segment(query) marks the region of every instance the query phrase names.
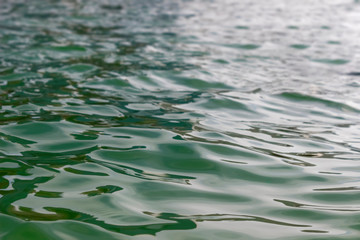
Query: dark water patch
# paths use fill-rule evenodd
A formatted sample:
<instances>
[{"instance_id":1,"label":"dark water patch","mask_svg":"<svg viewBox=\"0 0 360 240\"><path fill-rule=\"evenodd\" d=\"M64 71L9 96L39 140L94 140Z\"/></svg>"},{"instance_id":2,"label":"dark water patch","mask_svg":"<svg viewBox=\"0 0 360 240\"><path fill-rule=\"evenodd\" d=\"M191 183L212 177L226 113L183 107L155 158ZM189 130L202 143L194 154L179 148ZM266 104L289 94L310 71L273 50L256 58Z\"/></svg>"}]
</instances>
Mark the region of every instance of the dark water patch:
<instances>
[{"instance_id":1,"label":"dark water patch","mask_svg":"<svg viewBox=\"0 0 360 240\"><path fill-rule=\"evenodd\" d=\"M218 59L214 60L214 62L222 64L229 64L229 62L225 60L221 59Z\"/></svg>"},{"instance_id":2,"label":"dark water patch","mask_svg":"<svg viewBox=\"0 0 360 240\"><path fill-rule=\"evenodd\" d=\"M325 64L340 65L346 64L350 61L349 60L343 59L313 59L314 62L324 63Z\"/></svg>"},{"instance_id":3,"label":"dark water patch","mask_svg":"<svg viewBox=\"0 0 360 240\"><path fill-rule=\"evenodd\" d=\"M339 45L342 43L339 41L328 41L327 43L330 44Z\"/></svg>"},{"instance_id":4,"label":"dark water patch","mask_svg":"<svg viewBox=\"0 0 360 240\"><path fill-rule=\"evenodd\" d=\"M308 45L300 44L293 44L289 46L292 48L301 50L309 48L309 46Z\"/></svg>"},{"instance_id":5,"label":"dark water patch","mask_svg":"<svg viewBox=\"0 0 360 240\"><path fill-rule=\"evenodd\" d=\"M360 72L351 72L347 73L347 75L352 76L360 76Z\"/></svg>"},{"instance_id":6,"label":"dark water patch","mask_svg":"<svg viewBox=\"0 0 360 240\"><path fill-rule=\"evenodd\" d=\"M250 28L246 26L236 26L236 29L247 30Z\"/></svg>"},{"instance_id":7,"label":"dark water patch","mask_svg":"<svg viewBox=\"0 0 360 240\"><path fill-rule=\"evenodd\" d=\"M340 188L332 188L318 189L314 189L314 191L357 191L360 189L357 187L344 187Z\"/></svg>"},{"instance_id":8,"label":"dark water patch","mask_svg":"<svg viewBox=\"0 0 360 240\"><path fill-rule=\"evenodd\" d=\"M108 176L108 174L99 172L95 172L87 171L76 169L69 167L68 168L64 168L65 171L76 174L84 175L101 176Z\"/></svg>"},{"instance_id":9,"label":"dark water patch","mask_svg":"<svg viewBox=\"0 0 360 240\"><path fill-rule=\"evenodd\" d=\"M300 28L297 26L291 25L286 27L289 29L297 30Z\"/></svg>"},{"instance_id":10,"label":"dark water patch","mask_svg":"<svg viewBox=\"0 0 360 240\"><path fill-rule=\"evenodd\" d=\"M39 191L35 193L35 196L45 198L59 198L63 197L60 195L63 193L59 192L55 192L43 191Z\"/></svg>"},{"instance_id":11,"label":"dark water patch","mask_svg":"<svg viewBox=\"0 0 360 240\"><path fill-rule=\"evenodd\" d=\"M106 5L105 4L101 5L102 8L108 10L118 11L123 9L122 5Z\"/></svg>"},{"instance_id":12,"label":"dark water patch","mask_svg":"<svg viewBox=\"0 0 360 240\"><path fill-rule=\"evenodd\" d=\"M253 50L261 47L259 46L261 45L251 44L230 44L226 45L227 47L239 49L249 50Z\"/></svg>"},{"instance_id":13,"label":"dark water patch","mask_svg":"<svg viewBox=\"0 0 360 240\"><path fill-rule=\"evenodd\" d=\"M108 186L104 186L96 187L96 190L94 190L81 193L84 194L90 197L100 195L106 193L113 193L122 190L123 188L117 186L107 185Z\"/></svg>"}]
</instances>

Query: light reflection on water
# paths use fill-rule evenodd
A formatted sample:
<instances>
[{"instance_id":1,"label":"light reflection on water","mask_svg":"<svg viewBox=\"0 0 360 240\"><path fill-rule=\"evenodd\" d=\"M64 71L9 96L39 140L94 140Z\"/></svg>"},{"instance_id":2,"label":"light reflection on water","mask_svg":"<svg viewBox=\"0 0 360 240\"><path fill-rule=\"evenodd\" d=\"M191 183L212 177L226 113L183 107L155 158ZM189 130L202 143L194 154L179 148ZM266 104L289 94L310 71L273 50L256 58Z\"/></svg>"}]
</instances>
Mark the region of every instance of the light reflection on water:
<instances>
[{"instance_id":1,"label":"light reflection on water","mask_svg":"<svg viewBox=\"0 0 360 240\"><path fill-rule=\"evenodd\" d=\"M166 0L138 1L4 1L0 5L0 173L0 235L2 239L85 239L256 239L357 239L359 229L359 187L358 166L360 143L358 80L358 3L354 1L257 1L170 1Z\"/></svg>"}]
</instances>

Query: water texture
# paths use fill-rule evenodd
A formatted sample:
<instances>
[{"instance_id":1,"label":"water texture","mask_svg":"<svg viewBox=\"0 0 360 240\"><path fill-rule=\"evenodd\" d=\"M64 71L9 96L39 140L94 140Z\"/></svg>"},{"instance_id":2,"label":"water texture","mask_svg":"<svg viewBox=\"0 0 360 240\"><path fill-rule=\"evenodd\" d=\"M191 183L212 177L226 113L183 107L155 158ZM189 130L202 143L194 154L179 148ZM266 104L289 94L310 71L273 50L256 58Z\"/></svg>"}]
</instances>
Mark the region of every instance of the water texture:
<instances>
[{"instance_id":1,"label":"water texture","mask_svg":"<svg viewBox=\"0 0 360 240\"><path fill-rule=\"evenodd\" d=\"M288 0L152 0L142 1L120 0L31 0L0 0L0 240L33 239L80 239L156 239L189 240L212 239L355 240L360 238L360 94L360 28L359 1L341 0Z\"/></svg>"}]
</instances>

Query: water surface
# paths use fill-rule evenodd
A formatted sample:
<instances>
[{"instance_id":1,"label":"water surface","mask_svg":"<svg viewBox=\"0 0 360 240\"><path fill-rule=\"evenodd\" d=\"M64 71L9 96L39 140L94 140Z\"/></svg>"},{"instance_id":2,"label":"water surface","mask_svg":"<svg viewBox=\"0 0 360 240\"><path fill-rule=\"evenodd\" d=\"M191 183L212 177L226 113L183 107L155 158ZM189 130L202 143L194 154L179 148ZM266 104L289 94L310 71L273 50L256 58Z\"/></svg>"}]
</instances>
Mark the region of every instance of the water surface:
<instances>
[{"instance_id":1,"label":"water surface","mask_svg":"<svg viewBox=\"0 0 360 240\"><path fill-rule=\"evenodd\" d=\"M161 0L140 1L120 0L95 1L49 0L0 0L0 239L205 239L356 240L360 233L359 171L360 151L359 43L360 33L359 1L315 1Z\"/></svg>"}]
</instances>

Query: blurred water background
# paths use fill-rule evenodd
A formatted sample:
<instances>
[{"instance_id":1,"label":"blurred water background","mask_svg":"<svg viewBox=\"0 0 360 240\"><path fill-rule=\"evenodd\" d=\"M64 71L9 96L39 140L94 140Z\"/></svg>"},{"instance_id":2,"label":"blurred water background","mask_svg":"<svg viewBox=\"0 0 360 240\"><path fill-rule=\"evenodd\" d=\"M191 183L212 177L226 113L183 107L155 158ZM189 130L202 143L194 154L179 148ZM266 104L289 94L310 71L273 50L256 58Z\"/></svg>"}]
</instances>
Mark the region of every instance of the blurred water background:
<instances>
[{"instance_id":1,"label":"blurred water background","mask_svg":"<svg viewBox=\"0 0 360 240\"><path fill-rule=\"evenodd\" d=\"M147 239L198 240L202 239L355 240L360 239L360 117L360 40L360 2L351 0L146 0L31 0L0 0L0 238L6 240L31 239L77 240L88 239Z\"/></svg>"}]
</instances>

